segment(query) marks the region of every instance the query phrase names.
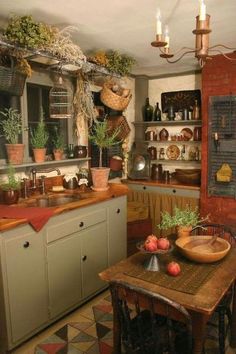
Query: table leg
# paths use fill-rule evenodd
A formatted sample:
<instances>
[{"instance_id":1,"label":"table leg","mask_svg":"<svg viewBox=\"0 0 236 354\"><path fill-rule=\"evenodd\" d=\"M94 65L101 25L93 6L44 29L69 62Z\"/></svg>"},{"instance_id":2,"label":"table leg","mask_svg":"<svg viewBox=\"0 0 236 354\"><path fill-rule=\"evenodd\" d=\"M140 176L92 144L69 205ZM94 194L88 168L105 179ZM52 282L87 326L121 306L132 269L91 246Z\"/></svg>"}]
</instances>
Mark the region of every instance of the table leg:
<instances>
[{"instance_id":1,"label":"table leg","mask_svg":"<svg viewBox=\"0 0 236 354\"><path fill-rule=\"evenodd\" d=\"M233 296L232 311L232 315L231 330L230 341L230 345L232 348L236 348L236 281L234 282L233 291Z\"/></svg>"},{"instance_id":2,"label":"table leg","mask_svg":"<svg viewBox=\"0 0 236 354\"><path fill-rule=\"evenodd\" d=\"M195 312L191 312L192 321L193 335L194 345L193 350L193 354L202 354L204 346L204 344L206 333L206 325L208 321L210 316L207 316L203 314Z\"/></svg>"}]
</instances>

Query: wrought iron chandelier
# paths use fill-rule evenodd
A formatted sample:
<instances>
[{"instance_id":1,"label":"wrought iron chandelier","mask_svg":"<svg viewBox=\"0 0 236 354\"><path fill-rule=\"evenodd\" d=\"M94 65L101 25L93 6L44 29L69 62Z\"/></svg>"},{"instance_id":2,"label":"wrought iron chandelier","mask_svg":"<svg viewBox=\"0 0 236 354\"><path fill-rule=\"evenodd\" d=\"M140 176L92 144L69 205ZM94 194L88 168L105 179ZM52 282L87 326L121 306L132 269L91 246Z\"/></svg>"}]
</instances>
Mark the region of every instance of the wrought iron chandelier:
<instances>
[{"instance_id":1,"label":"wrought iron chandelier","mask_svg":"<svg viewBox=\"0 0 236 354\"><path fill-rule=\"evenodd\" d=\"M223 44L219 44L209 47L209 34L211 33L210 24L210 16L206 12L206 6L204 0L200 0L200 9L199 14L196 18L196 28L192 32L196 37L195 44L195 48L182 47L175 53L170 53L170 41L169 30L167 25L165 26L164 37L162 33L162 29L161 14L158 8L156 19L156 40L150 43L154 47L158 47L161 53L160 57L165 59L169 63L175 63L182 59L186 54L194 53L201 67L203 67L207 60L211 60L213 53L219 53L223 55L226 59L232 60L236 60L236 59L230 57L220 49L236 50L236 48L230 48ZM173 60L170 59L173 58Z\"/></svg>"}]
</instances>

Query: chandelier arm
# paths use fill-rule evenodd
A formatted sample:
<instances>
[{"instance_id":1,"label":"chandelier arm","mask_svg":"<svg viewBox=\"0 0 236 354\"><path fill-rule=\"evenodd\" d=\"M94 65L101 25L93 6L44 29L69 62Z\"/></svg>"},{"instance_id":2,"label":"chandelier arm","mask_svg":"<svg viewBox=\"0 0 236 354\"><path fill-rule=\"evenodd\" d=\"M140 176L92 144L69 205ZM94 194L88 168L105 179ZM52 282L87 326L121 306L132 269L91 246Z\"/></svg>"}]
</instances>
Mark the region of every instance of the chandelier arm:
<instances>
[{"instance_id":1,"label":"chandelier arm","mask_svg":"<svg viewBox=\"0 0 236 354\"><path fill-rule=\"evenodd\" d=\"M180 48L177 52L173 53L170 53L174 55L173 56L177 55L184 50L188 50L188 54L189 53L195 52L195 49L187 47L184 47ZM160 46L159 48L160 52L163 54L165 54L165 52Z\"/></svg>"},{"instance_id":2,"label":"chandelier arm","mask_svg":"<svg viewBox=\"0 0 236 354\"><path fill-rule=\"evenodd\" d=\"M219 53L225 57L227 59L232 61L236 61L236 58L232 58L227 55L220 50L218 49L219 50L214 49L216 50L211 50L211 51Z\"/></svg>"},{"instance_id":3,"label":"chandelier arm","mask_svg":"<svg viewBox=\"0 0 236 354\"><path fill-rule=\"evenodd\" d=\"M182 54L178 59L171 61L167 58L166 59L168 63L175 63L182 59L184 56L190 53L194 53L197 51L193 50L190 50L192 51L187 51Z\"/></svg>"},{"instance_id":4,"label":"chandelier arm","mask_svg":"<svg viewBox=\"0 0 236 354\"><path fill-rule=\"evenodd\" d=\"M232 50L236 50L236 48L232 48L224 45L222 44L217 44L219 45L215 45L211 47L209 47L209 50L211 50L218 47L222 47L226 49Z\"/></svg>"}]
</instances>

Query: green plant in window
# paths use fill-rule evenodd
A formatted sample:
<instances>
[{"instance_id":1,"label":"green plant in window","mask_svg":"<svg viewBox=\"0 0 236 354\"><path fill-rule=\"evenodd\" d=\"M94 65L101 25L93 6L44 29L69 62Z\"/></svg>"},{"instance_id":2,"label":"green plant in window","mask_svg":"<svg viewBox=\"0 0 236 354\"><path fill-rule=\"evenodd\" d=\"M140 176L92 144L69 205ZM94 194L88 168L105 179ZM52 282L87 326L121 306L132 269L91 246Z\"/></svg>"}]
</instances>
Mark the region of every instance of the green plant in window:
<instances>
[{"instance_id":1,"label":"green plant in window","mask_svg":"<svg viewBox=\"0 0 236 354\"><path fill-rule=\"evenodd\" d=\"M59 150L63 150L65 145L64 140L64 136L60 130L57 126L55 126L53 132L52 140L53 148Z\"/></svg>"},{"instance_id":2,"label":"green plant in window","mask_svg":"<svg viewBox=\"0 0 236 354\"><path fill-rule=\"evenodd\" d=\"M6 108L2 111L0 111L1 119L0 124L2 132L9 144L17 144L19 139L19 134L23 133L22 132L22 117L21 113L18 112L18 110L11 108Z\"/></svg>"},{"instance_id":3,"label":"green plant in window","mask_svg":"<svg viewBox=\"0 0 236 354\"><path fill-rule=\"evenodd\" d=\"M35 129L30 131L30 139L32 147L38 149L47 147L46 146L47 142L49 138L49 134L46 128L46 123L45 125L43 110L41 106L40 111L40 119Z\"/></svg>"}]
</instances>

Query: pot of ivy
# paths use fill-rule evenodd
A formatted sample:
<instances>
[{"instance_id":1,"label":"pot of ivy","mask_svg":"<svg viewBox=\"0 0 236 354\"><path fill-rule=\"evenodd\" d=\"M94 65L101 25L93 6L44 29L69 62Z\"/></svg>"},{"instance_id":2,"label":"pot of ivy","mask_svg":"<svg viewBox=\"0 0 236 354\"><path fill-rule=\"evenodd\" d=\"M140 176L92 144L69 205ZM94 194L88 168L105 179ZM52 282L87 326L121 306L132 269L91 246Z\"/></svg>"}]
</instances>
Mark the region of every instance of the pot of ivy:
<instances>
[{"instance_id":1,"label":"pot of ivy","mask_svg":"<svg viewBox=\"0 0 236 354\"><path fill-rule=\"evenodd\" d=\"M109 188L108 183L110 168L106 167L102 167L102 157L103 149L108 148L119 143L121 141L117 141L117 137L119 132L119 129L112 131L109 128L108 123L106 120L102 122L97 121L94 124L89 135L90 142L97 146L99 150L99 167L94 167L90 169L91 171L93 185L91 188L96 191L104 191Z\"/></svg>"},{"instance_id":2,"label":"pot of ivy","mask_svg":"<svg viewBox=\"0 0 236 354\"><path fill-rule=\"evenodd\" d=\"M30 141L33 149L34 159L35 162L38 163L44 162L46 158L46 145L48 141L49 137L49 134L46 129L46 124L45 126L43 111L41 107L40 118L40 119L35 129L31 131L30 132Z\"/></svg>"},{"instance_id":3,"label":"pot of ivy","mask_svg":"<svg viewBox=\"0 0 236 354\"><path fill-rule=\"evenodd\" d=\"M181 209L175 206L174 209L173 215L167 212L162 212L161 215L161 223L157 226L161 229L166 230L175 227L177 231L177 237L185 237L190 235L191 231L195 228L200 227L201 222L202 222L208 219L206 218L201 218L197 207L194 209L189 206L188 205L185 209Z\"/></svg>"},{"instance_id":4,"label":"pot of ivy","mask_svg":"<svg viewBox=\"0 0 236 354\"><path fill-rule=\"evenodd\" d=\"M14 167L10 164L7 169L6 180L2 181L1 182L0 186L2 191L2 198L4 203L9 205L11 204L15 204L18 202L20 195L21 183L20 178L17 178Z\"/></svg>"},{"instance_id":5,"label":"pot of ivy","mask_svg":"<svg viewBox=\"0 0 236 354\"><path fill-rule=\"evenodd\" d=\"M52 139L53 149L54 160L58 161L63 159L64 149L64 137L62 133L57 126L56 128L55 126Z\"/></svg>"},{"instance_id":6,"label":"pot of ivy","mask_svg":"<svg viewBox=\"0 0 236 354\"><path fill-rule=\"evenodd\" d=\"M19 143L19 136L22 132L22 117L20 113L16 109L10 108L6 108L2 111L0 111L1 119L0 124L2 132L8 144L5 144L7 153L8 161L11 164L22 164L24 155L24 144Z\"/></svg>"}]
</instances>

